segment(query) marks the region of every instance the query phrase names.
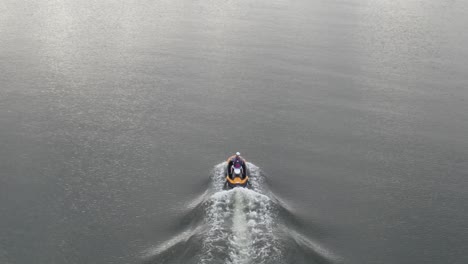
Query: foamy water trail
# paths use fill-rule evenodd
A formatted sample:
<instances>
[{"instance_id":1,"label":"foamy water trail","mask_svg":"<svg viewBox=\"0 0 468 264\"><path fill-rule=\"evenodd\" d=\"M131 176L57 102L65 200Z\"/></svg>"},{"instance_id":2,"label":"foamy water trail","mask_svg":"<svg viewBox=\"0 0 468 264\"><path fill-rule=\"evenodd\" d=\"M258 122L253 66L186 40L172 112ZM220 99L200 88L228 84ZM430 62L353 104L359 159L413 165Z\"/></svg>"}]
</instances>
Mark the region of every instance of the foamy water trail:
<instances>
[{"instance_id":1,"label":"foamy water trail","mask_svg":"<svg viewBox=\"0 0 468 264\"><path fill-rule=\"evenodd\" d=\"M236 188L229 190L224 190L226 162L216 165L212 172L211 187L201 196L196 198L190 205L193 215L202 217L194 220L194 224L159 246L148 251L146 255L151 258L151 263L183 263L206 264L224 263L233 264L255 264L308 263L328 263L335 262L333 256L318 243L294 230L290 230L284 223L279 215L281 203L275 199L265 186L265 181L260 169L252 163L246 164L250 173L251 189L243 188ZM291 260L295 255L290 253L298 250L308 251L299 254L313 256L310 261L305 257L306 262Z\"/></svg>"},{"instance_id":2,"label":"foamy water trail","mask_svg":"<svg viewBox=\"0 0 468 264\"><path fill-rule=\"evenodd\" d=\"M236 188L232 190L215 193L209 200L207 210L207 223L210 227L207 235L204 240L205 258L203 258L201 263L210 263L214 255L219 256L228 251L226 263L236 264L259 263L263 263L267 257L271 258L274 253L279 251L275 245L276 240L274 234L272 226L273 219L271 209L271 205L272 201L266 196L244 188Z\"/></svg>"},{"instance_id":3,"label":"foamy water trail","mask_svg":"<svg viewBox=\"0 0 468 264\"><path fill-rule=\"evenodd\" d=\"M235 263L242 264L246 263L249 259L250 254L249 249L251 248L250 243L250 239L247 227L246 215L244 213L244 203L243 198L238 191L235 191L234 196L234 207L232 219L233 220L232 231L232 237L229 242L231 246L232 250L230 252L230 259Z\"/></svg>"},{"instance_id":4,"label":"foamy water trail","mask_svg":"<svg viewBox=\"0 0 468 264\"><path fill-rule=\"evenodd\" d=\"M218 256L223 255L221 251L228 252L226 262L232 264L263 263L268 259L277 258L280 256L275 256L279 250L275 245L276 241L272 225L274 217L273 209L273 201L267 196L261 193L260 184L264 182L260 174L260 169L252 163L247 163L252 189L240 188L224 191L218 191L224 186L226 162L216 165L212 174L212 185L214 193L208 200L206 204L207 212L207 222L210 227L204 242L204 247L207 251L201 263L210 263L214 255ZM223 243L225 247L220 247Z\"/></svg>"}]
</instances>

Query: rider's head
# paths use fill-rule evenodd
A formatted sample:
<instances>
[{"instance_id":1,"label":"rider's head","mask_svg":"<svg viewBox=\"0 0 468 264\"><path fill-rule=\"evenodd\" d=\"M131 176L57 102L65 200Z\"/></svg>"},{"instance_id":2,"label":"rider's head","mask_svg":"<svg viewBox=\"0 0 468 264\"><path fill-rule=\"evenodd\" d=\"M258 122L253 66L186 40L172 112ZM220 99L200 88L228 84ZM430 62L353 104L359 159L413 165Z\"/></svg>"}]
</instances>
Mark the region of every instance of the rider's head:
<instances>
[{"instance_id":1,"label":"rider's head","mask_svg":"<svg viewBox=\"0 0 468 264\"><path fill-rule=\"evenodd\" d=\"M240 156L240 152L236 152L236 156Z\"/></svg>"}]
</instances>

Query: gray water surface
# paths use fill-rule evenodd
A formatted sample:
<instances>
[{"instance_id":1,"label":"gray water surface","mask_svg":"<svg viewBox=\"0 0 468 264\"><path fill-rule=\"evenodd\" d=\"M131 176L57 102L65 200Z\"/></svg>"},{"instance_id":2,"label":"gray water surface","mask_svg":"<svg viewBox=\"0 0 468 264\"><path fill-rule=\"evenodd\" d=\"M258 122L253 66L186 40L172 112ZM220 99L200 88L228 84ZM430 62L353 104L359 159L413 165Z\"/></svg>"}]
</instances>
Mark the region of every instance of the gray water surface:
<instances>
[{"instance_id":1,"label":"gray water surface","mask_svg":"<svg viewBox=\"0 0 468 264\"><path fill-rule=\"evenodd\" d=\"M455 0L377 0L280 0L36 1L1 1L0 6L0 263L200 263L382 263L389 264L439 263L468 264L468 31L468 3ZM222 161L239 150L258 172L251 180L257 184L253 190L220 191ZM253 245L252 251L243 246Z\"/></svg>"}]
</instances>

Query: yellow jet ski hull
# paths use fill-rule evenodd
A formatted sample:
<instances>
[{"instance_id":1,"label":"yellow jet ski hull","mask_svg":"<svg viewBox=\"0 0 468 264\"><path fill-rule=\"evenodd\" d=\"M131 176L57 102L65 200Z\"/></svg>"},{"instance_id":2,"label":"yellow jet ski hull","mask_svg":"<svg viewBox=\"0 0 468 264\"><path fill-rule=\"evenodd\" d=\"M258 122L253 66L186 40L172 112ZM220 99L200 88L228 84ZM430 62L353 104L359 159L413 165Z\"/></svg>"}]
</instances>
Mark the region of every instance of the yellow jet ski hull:
<instances>
[{"instance_id":1,"label":"yellow jet ski hull","mask_svg":"<svg viewBox=\"0 0 468 264\"><path fill-rule=\"evenodd\" d=\"M229 188L240 187L246 187L248 183L248 178L250 177L246 176L243 180L241 177L236 177L233 179L232 179L228 176L226 176L226 180L227 186L231 187Z\"/></svg>"}]
</instances>

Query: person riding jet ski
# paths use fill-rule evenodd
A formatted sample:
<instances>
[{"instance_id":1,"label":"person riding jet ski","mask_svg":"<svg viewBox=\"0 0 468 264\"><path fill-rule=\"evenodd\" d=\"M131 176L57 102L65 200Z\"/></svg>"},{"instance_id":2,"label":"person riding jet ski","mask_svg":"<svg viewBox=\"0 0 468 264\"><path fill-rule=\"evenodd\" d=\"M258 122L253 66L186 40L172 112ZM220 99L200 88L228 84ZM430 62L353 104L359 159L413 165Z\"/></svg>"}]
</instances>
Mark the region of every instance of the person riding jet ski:
<instances>
[{"instance_id":1,"label":"person riding jet ski","mask_svg":"<svg viewBox=\"0 0 468 264\"><path fill-rule=\"evenodd\" d=\"M247 172L246 167L246 163L244 159L240 156L240 152L236 152L236 154L228 158L228 160L227 171L230 178L233 179L233 175L237 175L241 173L242 173L242 178L243 180L246 176Z\"/></svg>"},{"instance_id":2,"label":"person riding jet ski","mask_svg":"<svg viewBox=\"0 0 468 264\"><path fill-rule=\"evenodd\" d=\"M238 187L242 187L247 188L250 186L249 178L246 165L246 160L241 157L239 152L235 153L237 154L228 158L227 162L228 164L226 170L226 181L223 189L230 189Z\"/></svg>"}]
</instances>

